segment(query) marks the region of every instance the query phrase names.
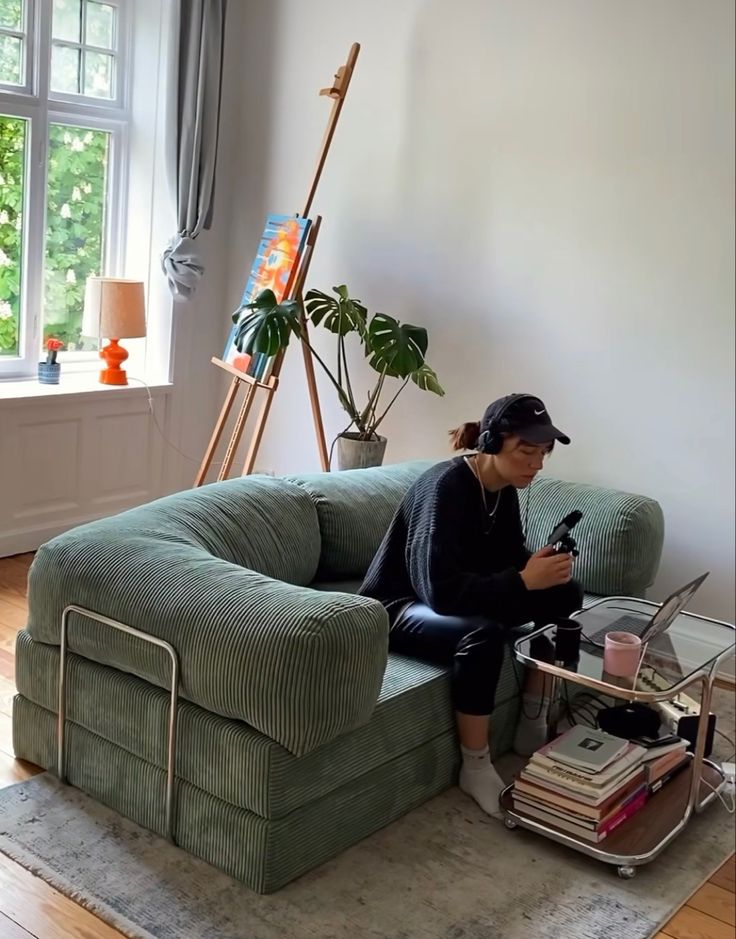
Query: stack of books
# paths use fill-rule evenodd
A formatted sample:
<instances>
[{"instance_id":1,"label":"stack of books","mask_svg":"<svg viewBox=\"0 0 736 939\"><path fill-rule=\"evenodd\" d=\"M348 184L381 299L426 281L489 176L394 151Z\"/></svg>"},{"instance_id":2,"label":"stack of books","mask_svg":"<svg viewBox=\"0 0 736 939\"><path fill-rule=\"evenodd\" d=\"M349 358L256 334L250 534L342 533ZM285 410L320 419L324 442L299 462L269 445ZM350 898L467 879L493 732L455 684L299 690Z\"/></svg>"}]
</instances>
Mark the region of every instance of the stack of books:
<instances>
[{"instance_id":1,"label":"stack of books","mask_svg":"<svg viewBox=\"0 0 736 939\"><path fill-rule=\"evenodd\" d=\"M648 746L643 760L647 775L647 781L650 795L656 793L686 767L690 761L687 751L687 741L683 739L678 739L659 747L656 742Z\"/></svg>"},{"instance_id":2,"label":"stack of books","mask_svg":"<svg viewBox=\"0 0 736 939\"><path fill-rule=\"evenodd\" d=\"M514 783L512 795L514 806L525 816L542 821L591 843L598 843L643 808L648 798L689 764L686 741L667 737L662 746L652 740L643 746L589 727L575 726L535 753Z\"/></svg>"},{"instance_id":3,"label":"stack of books","mask_svg":"<svg viewBox=\"0 0 736 939\"><path fill-rule=\"evenodd\" d=\"M513 805L526 816L542 821L591 843L598 843L643 807L649 795L648 773L644 763L648 751L643 747L601 731L577 725L534 754L514 784Z\"/></svg>"}]
</instances>

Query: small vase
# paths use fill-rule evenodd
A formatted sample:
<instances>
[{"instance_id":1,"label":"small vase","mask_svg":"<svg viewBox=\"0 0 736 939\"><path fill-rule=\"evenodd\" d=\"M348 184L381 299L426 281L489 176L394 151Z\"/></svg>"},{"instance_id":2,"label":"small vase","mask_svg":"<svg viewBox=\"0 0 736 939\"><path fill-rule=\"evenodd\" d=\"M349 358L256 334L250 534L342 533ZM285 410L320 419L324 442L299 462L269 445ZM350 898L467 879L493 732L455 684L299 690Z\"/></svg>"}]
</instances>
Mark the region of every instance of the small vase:
<instances>
[{"instance_id":1,"label":"small vase","mask_svg":"<svg viewBox=\"0 0 736 939\"><path fill-rule=\"evenodd\" d=\"M60 376L60 363L57 362L50 364L44 361L38 363L38 379L41 384L58 384Z\"/></svg>"},{"instance_id":2,"label":"small vase","mask_svg":"<svg viewBox=\"0 0 736 939\"><path fill-rule=\"evenodd\" d=\"M358 434L351 433L338 436L337 446L339 470L359 469L383 465L382 464L387 442L385 437L377 436L372 440L362 440Z\"/></svg>"}]
</instances>

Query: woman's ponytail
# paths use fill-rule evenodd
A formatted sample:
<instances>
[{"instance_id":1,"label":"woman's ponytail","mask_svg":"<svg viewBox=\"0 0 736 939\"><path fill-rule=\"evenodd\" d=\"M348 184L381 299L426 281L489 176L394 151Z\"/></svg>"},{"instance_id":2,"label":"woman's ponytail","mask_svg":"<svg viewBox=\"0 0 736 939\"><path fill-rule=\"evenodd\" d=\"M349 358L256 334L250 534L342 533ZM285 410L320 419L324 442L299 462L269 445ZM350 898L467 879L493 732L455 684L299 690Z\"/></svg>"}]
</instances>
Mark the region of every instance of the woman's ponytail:
<instances>
[{"instance_id":1,"label":"woman's ponytail","mask_svg":"<svg viewBox=\"0 0 736 939\"><path fill-rule=\"evenodd\" d=\"M477 443L480 432L480 422L466 422L456 429L449 431L451 445L453 450L459 450L474 449Z\"/></svg>"}]
</instances>

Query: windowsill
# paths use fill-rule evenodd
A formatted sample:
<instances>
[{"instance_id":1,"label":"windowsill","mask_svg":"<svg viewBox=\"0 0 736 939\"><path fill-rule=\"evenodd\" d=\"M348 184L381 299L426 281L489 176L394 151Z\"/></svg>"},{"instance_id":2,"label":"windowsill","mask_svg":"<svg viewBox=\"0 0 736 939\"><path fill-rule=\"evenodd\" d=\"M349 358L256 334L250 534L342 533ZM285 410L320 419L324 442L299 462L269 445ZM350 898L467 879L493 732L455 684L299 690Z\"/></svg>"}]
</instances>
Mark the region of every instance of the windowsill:
<instances>
[{"instance_id":1,"label":"windowsill","mask_svg":"<svg viewBox=\"0 0 736 939\"><path fill-rule=\"evenodd\" d=\"M62 374L59 385L43 385L35 378L19 379L0 381L0 406L29 403L42 399L73 400L83 395L85 401L101 399L116 394L128 397L147 397L148 391L157 396L168 394L173 390L173 384L169 382L154 382L145 387L140 381L131 377L129 385L120 386L100 384L98 377L98 370L93 371Z\"/></svg>"}]
</instances>

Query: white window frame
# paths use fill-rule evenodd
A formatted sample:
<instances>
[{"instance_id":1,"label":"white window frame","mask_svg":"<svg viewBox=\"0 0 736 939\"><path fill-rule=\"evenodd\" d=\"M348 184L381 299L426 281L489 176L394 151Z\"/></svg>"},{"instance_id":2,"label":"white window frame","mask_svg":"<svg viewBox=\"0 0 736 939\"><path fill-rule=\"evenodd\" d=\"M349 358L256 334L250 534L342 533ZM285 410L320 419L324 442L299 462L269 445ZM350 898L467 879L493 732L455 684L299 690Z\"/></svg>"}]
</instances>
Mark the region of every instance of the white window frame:
<instances>
[{"instance_id":1,"label":"white window frame","mask_svg":"<svg viewBox=\"0 0 736 939\"><path fill-rule=\"evenodd\" d=\"M27 119L27 134L25 151L21 299L19 334L19 357L0 355L0 379L25 378L35 375L40 358L43 325L44 265L48 134L50 124L62 123L111 133L104 241L104 274L114 276L124 270L124 233L128 185L131 67L131 40L132 20L130 0L103 0L117 9L117 33L118 43L115 85L116 98L111 100L50 92L52 0L25 0L27 37L25 62L26 84L23 88L0 83L0 115ZM63 352L65 370L90 370L100 367L97 353Z\"/></svg>"}]
</instances>

